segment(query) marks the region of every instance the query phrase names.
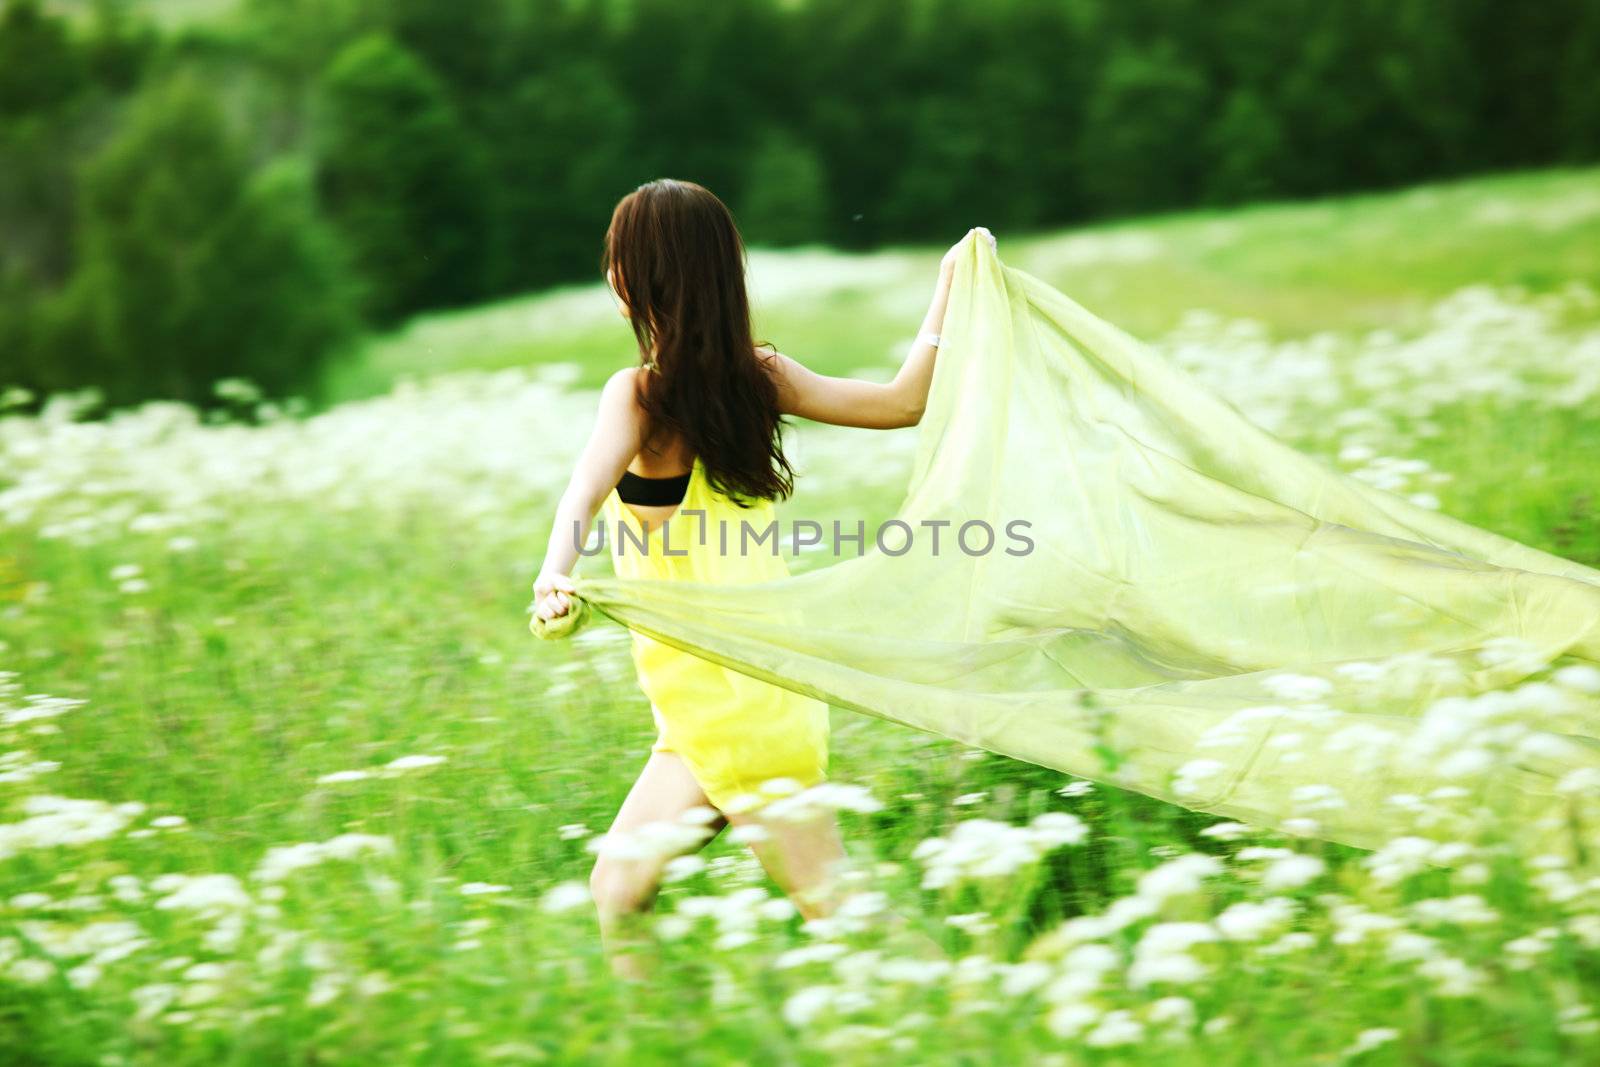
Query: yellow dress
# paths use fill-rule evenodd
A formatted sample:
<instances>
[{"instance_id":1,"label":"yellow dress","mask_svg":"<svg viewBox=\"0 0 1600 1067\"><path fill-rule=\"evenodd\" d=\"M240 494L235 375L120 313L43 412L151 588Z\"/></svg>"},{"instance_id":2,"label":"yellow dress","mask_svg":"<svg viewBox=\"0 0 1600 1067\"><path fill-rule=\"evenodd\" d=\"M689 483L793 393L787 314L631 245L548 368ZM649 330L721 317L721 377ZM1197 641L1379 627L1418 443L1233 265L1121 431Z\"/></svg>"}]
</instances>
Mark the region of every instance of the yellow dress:
<instances>
[{"instance_id":1,"label":"yellow dress","mask_svg":"<svg viewBox=\"0 0 1600 1067\"><path fill-rule=\"evenodd\" d=\"M806 787L826 778L829 747L829 712L827 703L756 679L637 633L632 633L632 654L641 687L650 701L658 736L651 750L676 753L684 760L712 804L721 810L750 808L777 791L760 792L763 781L788 778ZM772 553L770 538L758 548L753 538L776 520L772 501L760 500L743 509L708 484L701 461L696 458L682 503L666 524L656 523L646 539L639 520L613 488L602 508L607 540L618 578L741 584L788 577L789 570L781 555ZM748 550L741 553L741 521L751 528Z\"/></svg>"}]
</instances>

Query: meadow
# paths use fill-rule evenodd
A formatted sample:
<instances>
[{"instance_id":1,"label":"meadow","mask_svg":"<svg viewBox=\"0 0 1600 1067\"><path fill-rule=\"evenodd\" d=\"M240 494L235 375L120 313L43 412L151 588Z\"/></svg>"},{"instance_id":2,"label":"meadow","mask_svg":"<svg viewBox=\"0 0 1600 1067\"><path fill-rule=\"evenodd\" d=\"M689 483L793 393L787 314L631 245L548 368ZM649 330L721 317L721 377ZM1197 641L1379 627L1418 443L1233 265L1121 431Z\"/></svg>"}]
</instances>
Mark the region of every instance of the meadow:
<instances>
[{"instance_id":1,"label":"meadow","mask_svg":"<svg viewBox=\"0 0 1600 1067\"><path fill-rule=\"evenodd\" d=\"M260 398L246 381L221 384L231 416L159 401L91 420L92 395L58 394L39 415L0 414L0 1062L33 1064L1028 1063L1567 1065L1600 1059L1600 776L1565 779L1576 858L1530 852L1486 810L1455 813L1452 796L1405 797L1419 830L1373 853L1238 825L836 709L830 785L787 803L837 811L862 889L834 919L804 924L732 834L673 864L655 913L664 966L646 987L616 983L601 959L585 878L609 823L655 736L619 627L600 622L565 643L533 640L525 612L553 510L609 372L632 361L632 338L599 282L413 321L334 365L311 400ZM1568 558L1600 566L1600 170L1511 174L1385 194L1154 217L1070 232L998 235L1001 254L1189 368L1267 430L1382 487ZM888 377L912 340L943 248L905 247L848 255L818 247L750 253L758 335L822 372ZM899 504L917 434L795 426L800 492L779 515L883 519ZM1487 695L1469 718L1492 728L1497 700L1592 719L1600 707L1600 669L1554 662L1513 693ZM943 949L932 957L880 920L906 914Z\"/></svg>"}]
</instances>

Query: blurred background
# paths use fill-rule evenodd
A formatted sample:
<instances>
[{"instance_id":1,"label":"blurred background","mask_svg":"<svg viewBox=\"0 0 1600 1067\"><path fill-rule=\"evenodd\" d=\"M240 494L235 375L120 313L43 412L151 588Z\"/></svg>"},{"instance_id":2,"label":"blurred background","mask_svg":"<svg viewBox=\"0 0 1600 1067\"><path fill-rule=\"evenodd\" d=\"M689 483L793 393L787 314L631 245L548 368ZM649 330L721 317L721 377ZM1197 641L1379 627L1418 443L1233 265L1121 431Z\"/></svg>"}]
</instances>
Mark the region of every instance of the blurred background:
<instances>
[{"instance_id":1,"label":"blurred background","mask_svg":"<svg viewBox=\"0 0 1600 1067\"><path fill-rule=\"evenodd\" d=\"M644 180L668 175L706 183L733 208L752 246L820 244L849 249L952 240L976 223L1007 236L1140 213L1372 190L1472 173L1600 159L1600 5L1584 0L1508 5L1487 0L985 0L757 0L712 4L646 0L6 0L0 3L0 384L41 392L95 386L113 406L158 396L211 404L216 379L243 376L268 392L332 400L321 371L357 338L422 313L596 277L601 236L615 200Z\"/></svg>"},{"instance_id":2,"label":"blurred background","mask_svg":"<svg viewBox=\"0 0 1600 1067\"><path fill-rule=\"evenodd\" d=\"M1230 822L1109 785L1117 751L1069 775L835 708L829 771L848 852L874 888L861 914L835 928L803 928L746 845L726 834L673 864L654 911L667 969L644 989L614 986L601 955L586 878L656 733L622 628L599 620L567 642L534 641L526 629L530 587L604 379L638 355L598 272L611 207L640 182L664 176L702 181L731 205L746 237L757 336L821 372L887 380L903 361L932 296L940 255L975 224L997 234L1000 256L1152 346L1266 430L1357 479L1578 562L1600 564L1600 3L1590 0L156 0L0 0L0 1064L585 1064L1217 1064L1492 1065L1600 1064L1600 884L1460 790L1387 798L1417 815L1418 832L1375 854ZM798 422L784 441L801 477L779 516L874 525L895 514L916 456L919 427L876 432ZM1595 736L1600 668L1559 662L1515 692L1437 701L1428 732L1492 775L1546 765L1538 741L1504 729L1508 709L1542 709L1554 731ZM1592 774L1554 784L1592 861L1600 798ZM872 918L890 905L938 939L950 961L920 961ZM1312 787L1305 818L1342 801ZM833 564L829 552L800 552L793 570Z\"/></svg>"}]
</instances>

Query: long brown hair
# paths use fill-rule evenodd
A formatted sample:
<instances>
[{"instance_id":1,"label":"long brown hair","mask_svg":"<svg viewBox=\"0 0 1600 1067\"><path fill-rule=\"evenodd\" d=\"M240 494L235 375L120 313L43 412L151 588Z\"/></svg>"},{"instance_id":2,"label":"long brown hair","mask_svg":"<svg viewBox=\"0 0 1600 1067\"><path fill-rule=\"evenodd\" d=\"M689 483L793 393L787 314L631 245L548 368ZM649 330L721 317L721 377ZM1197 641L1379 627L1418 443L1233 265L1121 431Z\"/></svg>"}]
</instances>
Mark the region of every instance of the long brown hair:
<instances>
[{"instance_id":1,"label":"long brown hair","mask_svg":"<svg viewBox=\"0 0 1600 1067\"><path fill-rule=\"evenodd\" d=\"M745 248L730 211L714 193L694 182L662 178L641 185L618 202L606 234L600 269L611 272L616 293L627 306L641 361L651 372L640 375L639 401L648 419L647 444L666 429L679 433L702 464L709 484L742 506L750 498L781 499L793 490L793 471L784 455L777 383L755 349L745 277Z\"/></svg>"}]
</instances>

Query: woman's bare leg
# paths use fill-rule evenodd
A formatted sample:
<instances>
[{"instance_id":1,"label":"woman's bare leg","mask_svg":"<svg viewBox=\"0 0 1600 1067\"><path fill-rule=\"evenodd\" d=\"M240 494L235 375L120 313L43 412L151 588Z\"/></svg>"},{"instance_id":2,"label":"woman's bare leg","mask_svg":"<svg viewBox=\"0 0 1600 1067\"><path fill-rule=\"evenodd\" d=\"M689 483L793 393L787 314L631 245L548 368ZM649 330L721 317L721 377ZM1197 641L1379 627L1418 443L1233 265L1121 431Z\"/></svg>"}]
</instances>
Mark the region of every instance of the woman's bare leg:
<instances>
[{"instance_id":1,"label":"woman's bare leg","mask_svg":"<svg viewBox=\"0 0 1600 1067\"><path fill-rule=\"evenodd\" d=\"M720 814L700 824L707 832L702 840L675 850L665 850L643 857L600 854L590 875L590 891L597 910L603 947L615 973L627 979L646 978L646 969L636 950L650 940L641 929L657 895L664 866L673 856L698 851L728 823L726 817ZM696 806L713 807L686 765L675 753L653 751L620 808L608 832L619 836L635 834L649 822L664 822L684 826L679 817Z\"/></svg>"},{"instance_id":2,"label":"woman's bare leg","mask_svg":"<svg viewBox=\"0 0 1600 1067\"><path fill-rule=\"evenodd\" d=\"M828 917L850 896L867 888L859 872L852 872L834 812L827 809L813 810L798 819L785 815L776 817L760 809L730 813L726 816L734 825L760 827L761 834L748 844L776 884L787 894L804 919L809 920ZM900 910L891 907L884 919L888 928L911 938L918 951L933 958L946 958L947 952Z\"/></svg>"},{"instance_id":3,"label":"woman's bare leg","mask_svg":"<svg viewBox=\"0 0 1600 1067\"><path fill-rule=\"evenodd\" d=\"M849 861L833 811L817 812L802 820L770 817L759 810L726 816L734 825L760 827L760 836L749 841L749 846L773 880L789 897L803 917L809 920L830 915L852 890L845 877Z\"/></svg>"}]
</instances>

